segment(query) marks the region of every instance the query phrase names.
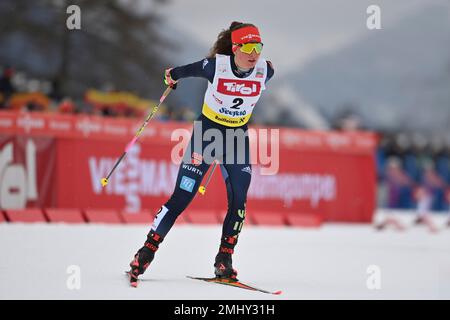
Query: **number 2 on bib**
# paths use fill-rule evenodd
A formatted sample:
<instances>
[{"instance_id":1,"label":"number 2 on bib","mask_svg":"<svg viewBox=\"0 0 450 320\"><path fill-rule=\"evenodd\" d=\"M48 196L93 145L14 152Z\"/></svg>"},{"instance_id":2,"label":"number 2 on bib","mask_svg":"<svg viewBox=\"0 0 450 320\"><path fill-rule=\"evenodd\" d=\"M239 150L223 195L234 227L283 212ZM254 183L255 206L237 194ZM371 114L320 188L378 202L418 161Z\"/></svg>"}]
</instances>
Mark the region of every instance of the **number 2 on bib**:
<instances>
[{"instance_id":1,"label":"number 2 on bib","mask_svg":"<svg viewBox=\"0 0 450 320\"><path fill-rule=\"evenodd\" d=\"M243 104L244 100L241 98L235 98L233 101L234 105L229 108L235 109L239 109L239 106Z\"/></svg>"}]
</instances>

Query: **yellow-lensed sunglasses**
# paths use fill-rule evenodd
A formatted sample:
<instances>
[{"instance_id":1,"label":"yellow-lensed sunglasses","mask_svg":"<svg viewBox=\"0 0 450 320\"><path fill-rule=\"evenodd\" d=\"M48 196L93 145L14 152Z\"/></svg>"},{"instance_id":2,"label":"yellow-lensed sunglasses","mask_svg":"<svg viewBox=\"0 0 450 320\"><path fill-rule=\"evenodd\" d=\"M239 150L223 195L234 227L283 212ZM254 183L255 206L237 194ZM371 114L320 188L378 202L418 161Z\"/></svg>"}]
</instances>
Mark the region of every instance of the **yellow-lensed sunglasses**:
<instances>
[{"instance_id":1,"label":"yellow-lensed sunglasses","mask_svg":"<svg viewBox=\"0 0 450 320\"><path fill-rule=\"evenodd\" d=\"M256 43L250 42L252 43L238 44L234 44L238 46L239 46L240 51L247 54L251 54L254 49L256 53L259 54L262 52L263 44L264 43Z\"/></svg>"}]
</instances>

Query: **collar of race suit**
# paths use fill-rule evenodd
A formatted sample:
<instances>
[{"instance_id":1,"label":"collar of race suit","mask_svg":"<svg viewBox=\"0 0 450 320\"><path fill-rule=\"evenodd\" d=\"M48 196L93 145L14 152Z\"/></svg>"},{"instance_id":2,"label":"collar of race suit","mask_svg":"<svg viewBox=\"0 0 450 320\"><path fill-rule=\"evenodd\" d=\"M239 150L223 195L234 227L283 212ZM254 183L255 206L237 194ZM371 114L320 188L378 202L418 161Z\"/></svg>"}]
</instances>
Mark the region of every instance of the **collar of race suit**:
<instances>
[{"instance_id":1,"label":"collar of race suit","mask_svg":"<svg viewBox=\"0 0 450 320\"><path fill-rule=\"evenodd\" d=\"M239 68L236 64L234 60L234 55L230 56L231 66L234 74L238 77L243 78L248 76L253 72L254 68L249 69L247 70L243 70Z\"/></svg>"}]
</instances>

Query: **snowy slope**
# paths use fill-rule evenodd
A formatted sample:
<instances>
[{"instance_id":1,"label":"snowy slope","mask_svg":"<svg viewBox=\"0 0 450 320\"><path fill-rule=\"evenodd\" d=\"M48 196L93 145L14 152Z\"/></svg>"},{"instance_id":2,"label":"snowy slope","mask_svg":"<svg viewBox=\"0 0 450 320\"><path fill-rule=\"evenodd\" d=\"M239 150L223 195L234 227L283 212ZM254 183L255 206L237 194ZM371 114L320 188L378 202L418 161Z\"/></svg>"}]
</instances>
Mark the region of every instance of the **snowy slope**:
<instances>
[{"instance_id":1,"label":"snowy slope","mask_svg":"<svg viewBox=\"0 0 450 320\"><path fill-rule=\"evenodd\" d=\"M316 230L289 228L265 228L248 226L243 232L234 259L234 266L238 269L241 280L269 290L284 290L280 297L186 279L185 275L212 276L212 264L218 245L220 226L176 226L164 241L156 258L137 289L129 287L123 273L136 249L142 245L148 229L144 226L118 226L84 225L78 226L38 224L0 224L0 299L226 299L450 299L450 228L435 235L430 234L424 229L416 228L404 233L389 231L379 233L369 226L353 225L328 225ZM81 290L68 290L66 283L69 276L66 272L69 265L78 265L81 269ZM379 265L381 272L381 290L369 290L366 285L368 277L367 268L371 265Z\"/></svg>"}]
</instances>

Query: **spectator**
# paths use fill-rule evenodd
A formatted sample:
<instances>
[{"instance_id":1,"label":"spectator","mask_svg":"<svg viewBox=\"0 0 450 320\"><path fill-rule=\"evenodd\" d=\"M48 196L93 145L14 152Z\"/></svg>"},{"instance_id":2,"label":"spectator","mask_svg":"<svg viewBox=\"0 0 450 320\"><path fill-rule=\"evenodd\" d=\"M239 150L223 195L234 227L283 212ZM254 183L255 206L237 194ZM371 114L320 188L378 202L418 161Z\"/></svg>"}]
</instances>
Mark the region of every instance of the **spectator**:
<instances>
[{"instance_id":1,"label":"spectator","mask_svg":"<svg viewBox=\"0 0 450 320\"><path fill-rule=\"evenodd\" d=\"M64 114L72 114L76 113L76 107L71 98L65 97L58 106L58 112Z\"/></svg>"},{"instance_id":2,"label":"spectator","mask_svg":"<svg viewBox=\"0 0 450 320\"><path fill-rule=\"evenodd\" d=\"M61 101L61 100L63 97L61 91L61 82L59 78L54 78L51 83L51 89L49 95L49 97L57 102Z\"/></svg>"},{"instance_id":3,"label":"spectator","mask_svg":"<svg viewBox=\"0 0 450 320\"><path fill-rule=\"evenodd\" d=\"M397 157L390 157L387 162L386 175L387 184L388 190L388 206L391 208L399 208L408 209L413 207L411 193L413 182L409 176L405 173L402 167L400 159Z\"/></svg>"},{"instance_id":4,"label":"spectator","mask_svg":"<svg viewBox=\"0 0 450 320\"><path fill-rule=\"evenodd\" d=\"M423 179L422 184L428 191L432 196L431 210L437 210L435 211L443 210L445 205L445 183L443 179L439 175L435 168L435 166L432 160L428 158L428 160L424 162L423 169Z\"/></svg>"},{"instance_id":5,"label":"spectator","mask_svg":"<svg viewBox=\"0 0 450 320\"><path fill-rule=\"evenodd\" d=\"M448 215L447 226L450 227L450 186L448 189L447 187L446 194L447 207Z\"/></svg>"},{"instance_id":6,"label":"spectator","mask_svg":"<svg viewBox=\"0 0 450 320\"><path fill-rule=\"evenodd\" d=\"M0 79L0 91L1 97L0 104L0 108L5 108L7 102L11 95L15 93L15 89L11 81L14 74L14 69L10 67L6 67L4 70L2 75Z\"/></svg>"},{"instance_id":7,"label":"spectator","mask_svg":"<svg viewBox=\"0 0 450 320\"><path fill-rule=\"evenodd\" d=\"M427 226L430 232L437 232L438 230L434 224L431 218L430 211L432 206L433 198L432 192L428 188L424 186L419 186L415 192L415 197L417 201L417 217L415 221L415 225L423 224Z\"/></svg>"}]
</instances>

